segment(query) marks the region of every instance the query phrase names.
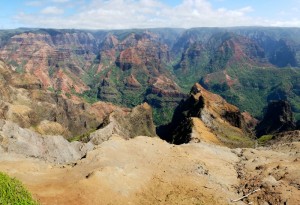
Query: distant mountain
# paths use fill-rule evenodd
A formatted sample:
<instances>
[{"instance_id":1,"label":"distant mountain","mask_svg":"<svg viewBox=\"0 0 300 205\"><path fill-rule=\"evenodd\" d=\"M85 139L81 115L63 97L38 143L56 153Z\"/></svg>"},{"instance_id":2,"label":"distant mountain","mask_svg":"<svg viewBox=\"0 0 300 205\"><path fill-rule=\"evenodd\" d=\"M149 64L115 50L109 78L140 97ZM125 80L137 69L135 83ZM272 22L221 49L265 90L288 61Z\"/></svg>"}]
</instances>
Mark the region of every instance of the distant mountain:
<instances>
[{"instance_id":1,"label":"distant mountain","mask_svg":"<svg viewBox=\"0 0 300 205\"><path fill-rule=\"evenodd\" d=\"M219 94L231 103L235 104L243 111L248 111L256 117L262 118L262 109L272 100L287 100L291 102L292 110L295 114L296 119L300 120L300 72L298 68L300 63L300 29L296 28L238 27L232 28L210 28L176 29L165 28L159 29L146 29L99 31L84 30L28 29L4 30L0 31L0 57L10 64L16 72L32 74L40 79L43 86L54 92L61 92L65 98L78 95L83 97L91 102L102 100L129 107L133 107L143 102L148 102L154 109L155 124L164 124L170 121L174 109L189 91L190 87L196 82L200 82L205 88Z\"/></svg>"}]
</instances>

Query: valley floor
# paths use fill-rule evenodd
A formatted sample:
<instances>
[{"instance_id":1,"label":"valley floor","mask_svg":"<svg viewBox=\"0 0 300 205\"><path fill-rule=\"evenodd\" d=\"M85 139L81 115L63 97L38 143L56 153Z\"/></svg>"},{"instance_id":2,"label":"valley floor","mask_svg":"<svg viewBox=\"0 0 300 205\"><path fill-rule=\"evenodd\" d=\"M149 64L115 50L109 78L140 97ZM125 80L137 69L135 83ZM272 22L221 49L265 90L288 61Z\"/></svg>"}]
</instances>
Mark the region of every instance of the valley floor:
<instances>
[{"instance_id":1,"label":"valley floor","mask_svg":"<svg viewBox=\"0 0 300 205\"><path fill-rule=\"evenodd\" d=\"M0 159L0 170L22 181L28 189L39 202L46 205L63 204L102 204L178 204L182 205L201 204L255 204L289 204L293 205L300 204L300 142L278 145L272 148L244 149L234 149L203 143L191 143L178 146L169 144L157 138L142 137L126 140L114 137L92 150L82 159L73 164L63 165L51 164L41 160L13 154L1 154ZM243 200L236 202L231 201L258 189L260 189Z\"/></svg>"}]
</instances>

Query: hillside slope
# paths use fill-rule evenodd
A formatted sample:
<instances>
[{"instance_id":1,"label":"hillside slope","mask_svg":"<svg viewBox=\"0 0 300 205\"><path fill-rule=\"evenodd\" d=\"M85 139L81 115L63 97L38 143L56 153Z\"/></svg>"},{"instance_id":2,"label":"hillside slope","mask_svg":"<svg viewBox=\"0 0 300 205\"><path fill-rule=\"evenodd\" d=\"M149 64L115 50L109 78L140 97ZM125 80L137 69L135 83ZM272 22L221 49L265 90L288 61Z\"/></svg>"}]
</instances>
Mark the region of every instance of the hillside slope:
<instances>
[{"instance_id":1,"label":"hillside slope","mask_svg":"<svg viewBox=\"0 0 300 205\"><path fill-rule=\"evenodd\" d=\"M203 143L193 143L179 146L171 145L157 138L138 137L130 140L126 140L119 138L113 138L103 143L93 151L88 152L86 158L69 165L53 165L36 159L19 156L0 154L0 169L21 180L41 203L46 204L121 204L129 203L134 204L179 204L183 205L202 204L220 205L231 204L231 200L237 199L256 190L257 191L244 199L235 203L240 205L252 203L257 204L296 204L300 204L299 191L299 152L300 144L296 142L277 146L272 148L248 149L231 149Z\"/></svg>"}]
</instances>

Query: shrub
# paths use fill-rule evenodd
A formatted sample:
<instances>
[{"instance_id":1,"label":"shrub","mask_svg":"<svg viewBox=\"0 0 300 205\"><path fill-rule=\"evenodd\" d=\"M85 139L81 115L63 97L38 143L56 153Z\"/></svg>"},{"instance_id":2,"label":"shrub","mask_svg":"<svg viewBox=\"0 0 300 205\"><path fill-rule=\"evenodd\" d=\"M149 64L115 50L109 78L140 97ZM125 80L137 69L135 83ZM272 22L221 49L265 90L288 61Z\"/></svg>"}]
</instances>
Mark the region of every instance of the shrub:
<instances>
[{"instance_id":1,"label":"shrub","mask_svg":"<svg viewBox=\"0 0 300 205\"><path fill-rule=\"evenodd\" d=\"M31 194L25 189L20 181L14 178L10 178L9 176L5 174L0 172L0 204L3 205L38 205L38 203L34 200L32 198Z\"/></svg>"}]
</instances>

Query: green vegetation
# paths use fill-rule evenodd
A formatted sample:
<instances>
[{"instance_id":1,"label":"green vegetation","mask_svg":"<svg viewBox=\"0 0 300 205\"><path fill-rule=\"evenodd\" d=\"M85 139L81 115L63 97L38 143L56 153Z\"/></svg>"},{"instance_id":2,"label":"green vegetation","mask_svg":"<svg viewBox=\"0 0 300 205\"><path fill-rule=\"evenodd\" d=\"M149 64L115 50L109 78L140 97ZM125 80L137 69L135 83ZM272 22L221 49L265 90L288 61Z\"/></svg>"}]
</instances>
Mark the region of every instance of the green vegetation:
<instances>
[{"instance_id":1,"label":"green vegetation","mask_svg":"<svg viewBox=\"0 0 300 205\"><path fill-rule=\"evenodd\" d=\"M75 136L68 139L69 142L77 141L88 142L89 140L89 138L90 134L96 131L96 129L92 129L87 132L81 135Z\"/></svg>"},{"instance_id":2,"label":"green vegetation","mask_svg":"<svg viewBox=\"0 0 300 205\"><path fill-rule=\"evenodd\" d=\"M208 88L208 89L222 96L229 102L239 107L241 111L248 111L257 118L261 118L263 113L263 108L266 107L267 103L272 100L287 100L291 102L293 111L297 120L300 120L300 108L299 104L300 100L300 89L299 85L300 81L300 69L284 68L279 69L277 68L264 68L258 67L246 68L232 67L227 69L227 73L234 79L238 79L239 82L230 87L222 85L222 80L212 80L204 85Z\"/></svg>"},{"instance_id":3,"label":"green vegetation","mask_svg":"<svg viewBox=\"0 0 300 205\"><path fill-rule=\"evenodd\" d=\"M48 87L47 90L49 90L51 92L55 92L54 88L52 87Z\"/></svg>"},{"instance_id":4,"label":"green vegetation","mask_svg":"<svg viewBox=\"0 0 300 205\"><path fill-rule=\"evenodd\" d=\"M9 176L5 174L0 172L0 204L3 205L38 205L38 203L34 200L33 199L31 195L23 186L21 182L16 179L13 179L9 177Z\"/></svg>"},{"instance_id":5,"label":"green vegetation","mask_svg":"<svg viewBox=\"0 0 300 205\"><path fill-rule=\"evenodd\" d=\"M230 144L234 147L253 147L255 143L253 142L255 141L250 138L246 136L230 135L228 136L226 136L222 139L220 140L223 141L223 139L226 143Z\"/></svg>"},{"instance_id":6,"label":"green vegetation","mask_svg":"<svg viewBox=\"0 0 300 205\"><path fill-rule=\"evenodd\" d=\"M98 101L97 96L97 88L96 90L95 88L90 90L84 91L84 92L80 94L81 93L76 93L78 96L83 98L86 102L91 103L91 104L96 102Z\"/></svg>"},{"instance_id":7,"label":"green vegetation","mask_svg":"<svg viewBox=\"0 0 300 205\"><path fill-rule=\"evenodd\" d=\"M153 107L153 113L154 121L155 125L163 125L168 123L171 122L175 108L175 106L164 106L166 107L158 108Z\"/></svg>"},{"instance_id":8,"label":"green vegetation","mask_svg":"<svg viewBox=\"0 0 300 205\"><path fill-rule=\"evenodd\" d=\"M263 144L264 146L266 142L270 141L273 137L273 135L264 135L262 136L257 140L259 145L263 146Z\"/></svg>"}]
</instances>

